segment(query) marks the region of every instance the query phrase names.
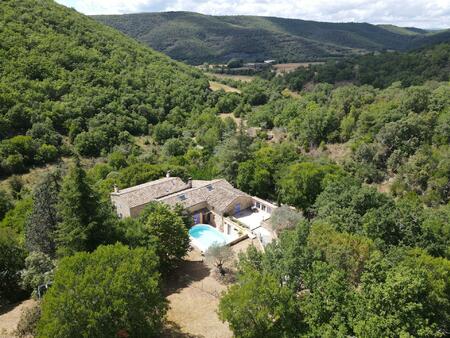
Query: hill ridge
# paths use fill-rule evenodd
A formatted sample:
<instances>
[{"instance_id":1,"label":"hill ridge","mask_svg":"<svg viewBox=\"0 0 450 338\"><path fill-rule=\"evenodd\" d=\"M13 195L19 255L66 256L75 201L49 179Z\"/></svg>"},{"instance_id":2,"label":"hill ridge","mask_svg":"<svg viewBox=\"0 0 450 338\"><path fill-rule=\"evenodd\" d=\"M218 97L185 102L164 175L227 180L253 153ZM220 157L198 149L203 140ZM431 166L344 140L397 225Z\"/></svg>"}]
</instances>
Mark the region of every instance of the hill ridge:
<instances>
[{"instance_id":1,"label":"hill ridge","mask_svg":"<svg viewBox=\"0 0 450 338\"><path fill-rule=\"evenodd\" d=\"M448 41L446 31L433 33L414 28L407 28L390 25L389 27L367 23L344 22L340 23L326 22L269 16L236 15L224 16L217 16L185 11L153 12L113 15L104 15L92 16L97 20L117 29L163 53L175 59L192 64L227 62L231 58L236 57L251 61L266 59L275 59L288 62L305 61L314 61L385 50L405 51L412 48Z\"/></svg>"}]
</instances>

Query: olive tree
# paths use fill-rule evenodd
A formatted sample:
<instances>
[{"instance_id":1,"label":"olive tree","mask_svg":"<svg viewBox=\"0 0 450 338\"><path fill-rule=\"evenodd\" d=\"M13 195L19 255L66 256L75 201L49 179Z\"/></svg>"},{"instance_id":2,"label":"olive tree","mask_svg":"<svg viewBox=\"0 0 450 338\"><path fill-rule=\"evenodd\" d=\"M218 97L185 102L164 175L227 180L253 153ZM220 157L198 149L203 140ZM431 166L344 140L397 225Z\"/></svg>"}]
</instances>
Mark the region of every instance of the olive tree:
<instances>
[{"instance_id":1,"label":"olive tree","mask_svg":"<svg viewBox=\"0 0 450 338\"><path fill-rule=\"evenodd\" d=\"M231 263L234 258L234 254L230 246L221 244L216 242L211 245L205 253L206 263L211 266L215 267L223 277L226 273L225 265Z\"/></svg>"}]
</instances>

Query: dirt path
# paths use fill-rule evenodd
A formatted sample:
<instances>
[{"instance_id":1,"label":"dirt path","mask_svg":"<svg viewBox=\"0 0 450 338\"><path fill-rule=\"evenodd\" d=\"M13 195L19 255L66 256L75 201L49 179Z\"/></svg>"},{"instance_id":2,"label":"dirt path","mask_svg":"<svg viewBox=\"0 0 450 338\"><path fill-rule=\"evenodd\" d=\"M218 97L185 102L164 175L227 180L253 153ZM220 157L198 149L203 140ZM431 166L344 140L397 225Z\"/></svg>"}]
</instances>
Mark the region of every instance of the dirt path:
<instances>
[{"instance_id":1,"label":"dirt path","mask_svg":"<svg viewBox=\"0 0 450 338\"><path fill-rule=\"evenodd\" d=\"M6 338L15 337L11 334L16 328L20 318L23 309L31 307L35 302L34 300L30 299L24 301L20 303L15 304L9 308L6 312L0 314L0 338Z\"/></svg>"}]
</instances>

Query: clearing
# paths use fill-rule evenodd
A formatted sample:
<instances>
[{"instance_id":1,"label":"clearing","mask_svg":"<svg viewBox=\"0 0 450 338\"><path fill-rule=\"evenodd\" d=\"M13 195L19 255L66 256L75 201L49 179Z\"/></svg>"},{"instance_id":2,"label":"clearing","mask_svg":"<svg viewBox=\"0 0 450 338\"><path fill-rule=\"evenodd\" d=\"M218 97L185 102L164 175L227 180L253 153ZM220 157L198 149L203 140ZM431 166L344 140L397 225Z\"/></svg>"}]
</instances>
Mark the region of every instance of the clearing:
<instances>
[{"instance_id":1,"label":"clearing","mask_svg":"<svg viewBox=\"0 0 450 338\"><path fill-rule=\"evenodd\" d=\"M240 81L245 82L250 82L254 80L255 78L255 76L247 75L237 75L229 74L211 73L207 73L205 74L210 75L219 79L228 79Z\"/></svg>"},{"instance_id":2,"label":"clearing","mask_svg":"<svg viewBox=\"0 0 450 338\"><path fill-rule=\"evenodd\" d=\"M210 87L211 90L214 91L224 90L226 92L230 92L239 93L240 95L241 91L238 89L224 84L214 81L209 81Z\"/></svg>"},{"instance_id":3,"label":"clearing","mask_svg":"<svg viewBox=\"0 0 450 338\"><path fill-rule=\"evenodd\" d=\"M272 67L276 70L277 75L280 74L289 73L301 67L307 68L311 65L325 64L323 63L325 62L305 62L301 63L292 63L276 64Z\"/></svg>"},{"instance_id":4,"label":"clearing","mask_svg":"<svg viewBox=\"0 0 450 338\"><path fill-rule=\"evenodd\" d=\"M183 264L175 273L169 282L166 292L170 307L167 316L168 325L164 337L194 337L229 338L233 336L227 324L220 321L216 312L218 306L221 293L225 291L227 287L219 282L213 277L209 268L203 262L203 258L198 250L194 250L189 253L186 261Z\"/></svg>"},{"instance_id":5,"label":"clearing","mask_svg":"<svg viewBox=\"0 0 450 338\"><path fill-rule=\"evenodd\" d=\"M63 157L55 163L49 164L42 166L37 166L30 168L26 173L20 174L12 175L0 181L0 189L4 189L8 190L10 182L13 176L15 176L21 179L24 185L33 188L45 174L54 170L58 168L66 169L73 158L67 157ZM105 160L101 158L81 158L80 160L83 168L87 170L93 167L95 164L105 162Z\"/></svg>"},{"instance_id":6,"label":"clearing","mask_svg":"<svg viewBox=\"0 0 450 338\"><path fill-rule=\"evenodd\" d=\"M220 296L223 292L227 290L227 286L217 281L209 267L203 261L204 258L198 250L192 249L189 253L182 265L172 276L168 282L165 293L170 307L167 316L167 325L163 337L168 338L231 338L233 335L227 324L221 321L218 316L217 312ZM247 239L232 246L232 248L236 255L240 252L244 251L252 244L261 250L259 242L255 239Z\"/></svg>"}]
</instances>

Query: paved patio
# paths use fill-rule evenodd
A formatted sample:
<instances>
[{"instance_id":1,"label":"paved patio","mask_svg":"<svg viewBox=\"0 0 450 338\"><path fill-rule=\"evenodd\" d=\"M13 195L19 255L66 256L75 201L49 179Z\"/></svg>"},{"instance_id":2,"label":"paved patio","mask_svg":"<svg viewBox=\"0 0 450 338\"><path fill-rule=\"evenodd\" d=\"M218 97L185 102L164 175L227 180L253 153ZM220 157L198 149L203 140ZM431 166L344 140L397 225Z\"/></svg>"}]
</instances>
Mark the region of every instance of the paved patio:
<instances>
[{"instance_id":1,"label":"paved patio","mask_svg":"<svg viewBox=\"0 0 450 338\"><path fill-rule=\"evenodd\" d=\"M261 226L263 221L268 220L266 219L270 218L270 214L266 212L259 209L254 210L250 209L247 209L243 210L239 213L235 215L234 216L235 219L242 223L246 226L251 230L253 230Z\"/></svg>"}]
</instances>

